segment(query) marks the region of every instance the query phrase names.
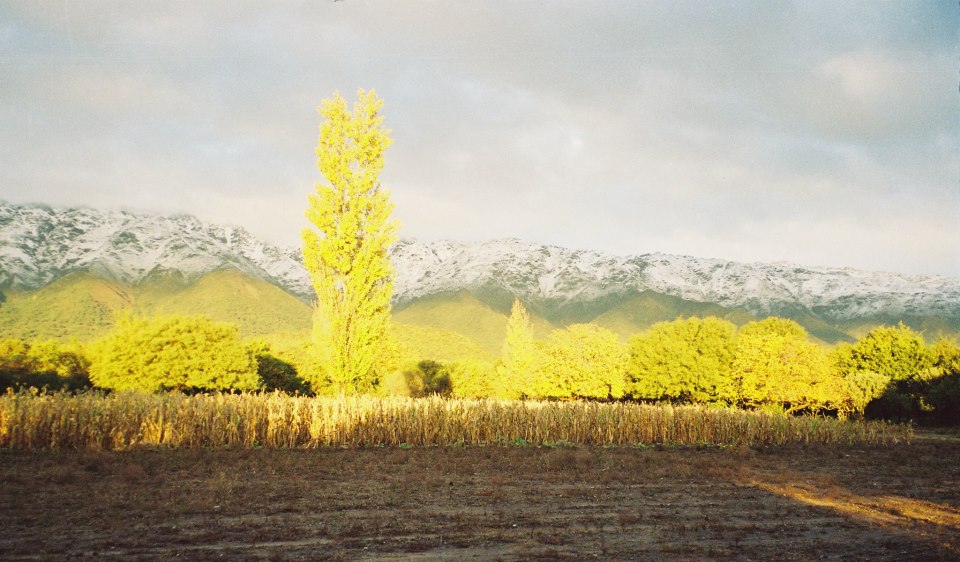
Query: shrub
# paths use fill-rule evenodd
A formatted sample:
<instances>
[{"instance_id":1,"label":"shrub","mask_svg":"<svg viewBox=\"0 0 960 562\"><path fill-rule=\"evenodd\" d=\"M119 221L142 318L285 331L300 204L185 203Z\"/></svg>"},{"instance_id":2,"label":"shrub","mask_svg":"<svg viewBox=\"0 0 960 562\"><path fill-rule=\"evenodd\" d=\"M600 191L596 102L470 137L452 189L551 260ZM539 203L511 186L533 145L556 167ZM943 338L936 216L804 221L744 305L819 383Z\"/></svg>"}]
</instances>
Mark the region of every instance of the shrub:
<instances>
[{"instance_id":1,"label":"shrub","mask_svg":"<svg viewBox=\"0 0 960 562\"><path fill-rule=\"evenodd\" d=\"M292 394L312 394L310 385L299 376L296 367L290 363L277 357L267 342L255 341L247 345L248 350L255 358L260 388L267 391L280 391Z\"/></svg>"},{"instance_id":2,"label":"shrub","mask_svg":"<svg viewBox=\"0 0 960 562\"><path fill-rule=\"evenodd\" d=\"M727 388L734 346L735 325L727 321L713 317L703 318L690 318L654 324L646 333L631 338L628 370L631 381L630 392L638 399L702 403L728 400L730 392Z\"/></svg>"},{"instance_id":3,"label":"shrub","mask_svg":"<svg viewBox=\"0 0 960 562\"><path fill-rule=\"evenodd\" d=\"M121 318L114 329L108 335L93 346L93 360L91 364L91 378L98 387L117 390L138 390L155 391L165 389L190 390L252 390L258 387L257 366L255 360L242 344L236 327L231 324L216 322L201 316L166 316L147 320L131 317Z\"/></svg>"},{"instance_id":4,"label":"shrub","mask_svg":"<svg viewBox=\"0 0 960 562\"><path fill-rule=\"evenodd\" d=\"M543 349L543 357L534 391L537 396L547 398L587 398L606 399L623 397L626 389L626 372L627 354L614 332L591 324L575 324L561 330L555 330L549 337Z\"/></svg>"},{"instance_id":5,"label":"shrub","mask_svg":"<svg viewBox=\"0 0 960 562\"><path fill-rule=\"evenodd\" d=\"M88 372L89 361L80 345L76 343L63 344L54 340L35 341L30 343L15 339L0 341L0 390L23 387L52 390L64 390L75 391L90 387L91 383Z\"/></svg>"},{"instance_id":6,"label":"shrub","mask_svg":"<svg viewBox=\"0 0 960 562\"><path fill-rule=\"evenodd\" d=\"M898 327L885 326L876 328L860 339L841 358L840 368L846 372L867 371L887 376L893 381L900 381L924 377L932 365L922 337L901 323Z\"/></svg>"},{"instance_id":7,"label":"shrub","mask_svg":"<svg viewBox=\"0 0 960 562\"><path fill-rule=\"evenodd\" d=\"M926 400L932 411L930 416L934 422L941 424L960 425L960 372L955 372L932 381L926 394Z\"/></svg>"},{"instance_id":8,"label":"shrub","mask_svg":"<svg viewBox=\"0 0 960 562\"><path fill-rule=\"evenodd\" d=\"M891 381L890 377L876 373L860 371L848 374L845 378L847 386L847 390L850 401L850 409L855 413L862 416L870 402L883 396L889 386Z\"/></svg>"},{"instance_id":9,"label":"shrub","mask_svg":"<svg viewBox=\"0 0 960 562\"><path fill-rule=\"evenodd\" d=\"M828 359L820 347L811 341L805 329L794 321L778 318L769 318L744 325L737 336L730 389L736 405L755 408L770 404L779 404L787 412L833 410L842 410L849 405L846 382L831 370Z\"/></svg>"},{"instance_id":10,"label":"shrub","mask_svg":"<svg viewBox=\"0 0 960 562\"><path fill-rule=\"evenodd\" d=\"M883 326L874 329L851 346L839 349L836 354L837 369L848 378L855 372L870 372L886 377L890 380L883 393L867 404L863 411L867 417L900 420L914 420L926 416L925 395L930 378L934 375L932 361L922 336L901 323L896 327Z\"/></svg>"},{"instance_id":11,"label":"shrub","mask_svg":"<svg viewBox=\"0 0 960 562\"><path fill-rule=\"evenodd\" d=\"M960 424L960 345L942 338L929 347L932 370L931 376L924 393L924 400L931 410L929 415L936 424Z\"/></svg>"},{"instance_id":12,"label":"shrub","mask_svg":"<svg viewBox=\"0 0 960 562\"><path fill-rule=\"evenodd\" d=\"M498 371L494 365L487 361L479 360L464 360L457 363L452 364L449 369L452 395L458 398L507 398L513 395L510 377L503 372Z\"/></svg>"}]
</instances>

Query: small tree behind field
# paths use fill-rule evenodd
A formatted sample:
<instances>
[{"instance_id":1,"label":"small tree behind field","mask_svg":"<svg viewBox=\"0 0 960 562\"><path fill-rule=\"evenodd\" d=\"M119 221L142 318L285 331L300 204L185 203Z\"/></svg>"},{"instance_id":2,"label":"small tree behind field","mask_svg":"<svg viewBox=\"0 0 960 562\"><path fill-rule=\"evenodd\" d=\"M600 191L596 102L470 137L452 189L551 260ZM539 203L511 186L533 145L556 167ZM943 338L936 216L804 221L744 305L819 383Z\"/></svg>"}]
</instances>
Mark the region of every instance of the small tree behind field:
<instances>
[{"instance_id":1,"label":"small tree behind field","mask_svg":"<svg viewBox=\"0 0 960 562\"><path fill-rule=\"evenodd\" d=\"M736 327L731 322L713 317L702 318L689 318L655 324L644 334L637 335L631 340L628 370L631 381L630 393L639 399L703 403L729 400L731 392L729 385Z\"/></svg>"},{"instance_id":2,"label":"small tree behind field","mask_svg":"<svg viewBox=\"0 0 960 562\"><path fill-rule=\"evenodd\" d=\"M84 349L77 342L63 343L53 340L38 340L30 342L14 339L0 341L0 393L8 388L17 388L26 387L76 391L90 387L89 371L89 360Z\"/></svg>"},{"instance_id":3,"label":"small tree behind field","mask_svg":"<svg viewBox=\"0 0 960 562\"><path fill-rule=\"evenodd\" d=\"M741 406L756 408L768 405L777 405L789 412L798 411L844 410L848 402L847 385L844 380L831 370L827 356L819 346L812 341L804 328L794 321L778 318L769 318L744 325L737 336L735 354L731 372L735 403Z\"/></svg>"},{"instance_id":4,"label":"small tree behind field","mask_svg":"<svg viewBox=\"0 0 960 562\"><path fill-rule=\"evenodd\" d=\"M128 317L120 319L114 329L105 338L92 345L90 376L95 385L105 389L155 391L166 389L177 390L255 390L259 385L256 361L241 342L236 326L213 321L203 316L165 316L151 319Z\"/></svg>"},{"instance_id":5,"label":"small tree behind field","mask_svg":"<svg viewBox=\"0 0 960 562\"><path fill-rule=\"evenodd\" d=\"M869 403L883 396L890 384L891 377L867 371L859 371L847 374L845 378L851 411L858 416L862 417Z\"/></svg>"},{"instance_id":6,"label":"small tree behind field","mask_svg":"<svg viewBox=\"0 0 960 562\"><path fill-rule=\"evenodd\" d=\"M452 395L458 398L515 398L514 394L509 390L511 386L508 381L501 381L501 375L491 362L479 359L465 359L451 365L449 369Z\"/></svg>"},{"instance_id":7,"label":"small tree behind field","mask_svg":"<svg viewBox=\"0 0 960 562\"><path fill-rule=\"evenodd\" d=\"M858 373L874 373L890 380L881 395L873 398L864 408L867 416L901 420L916 419L924 415L924 395L930 379L934 376L932 360L922 336L900 323L897 327L884 326L875 328L852 345L839 348L835 355L836 368L850 381L855 381Z\"/></svg>"},{"instance_id":8,"label":"small tree behind field","mask_svg":"<svg viewBox=\"0 0 960 562\"><path fill-rule=\"evenodd\" d=\"M515 299L512 306L511 313L507 323L506 338L503 346L502 361L502 371L499 382L504 385L505 395L515 398L531 394L537 367L537 351L529 315L519 299Z\"/></svg>"},{"instance_id":9,"label":"small tree behind field","mask_svg":"<svg viewBox=\"0 0 960 562\"><path fill-rule=\"evenodd\" d=\"M260 340L255 340L247 343L247 350L255 357L260 388L266 391L280 391L293 394L312 394L312 390L309 384L299 376L297 368L289 361L280 358L268 343Z\"/></svg>"},{"instance_id":10,"label":"small tree behind field","mask_svg":"<svg viewBox=\"0 0 960 562\"><path fill-rule=\"evenodd\" d=\"M848 354L840 359L842 368L850 372L872 372L887 376L893 381L902 381L924 377L931 366L931 361L922 336L902 324L895 327L885 326L876 328L861 338L851 347L847 348Z\"/></svg>"},{"instance_id":11,"label":"small tree behind field","mask_svg":"<svg viewBox=\"0 0 960 562\"><path fill-rule=\"evenodd\" d=\"M626 350L613 332L592 324L575 324L561 330L555 330L549 337L543 349L544 358L534 386L534 395L545 398L576 398L599 399L622 398L626 390Z\"/></svg>"}]
</instances>

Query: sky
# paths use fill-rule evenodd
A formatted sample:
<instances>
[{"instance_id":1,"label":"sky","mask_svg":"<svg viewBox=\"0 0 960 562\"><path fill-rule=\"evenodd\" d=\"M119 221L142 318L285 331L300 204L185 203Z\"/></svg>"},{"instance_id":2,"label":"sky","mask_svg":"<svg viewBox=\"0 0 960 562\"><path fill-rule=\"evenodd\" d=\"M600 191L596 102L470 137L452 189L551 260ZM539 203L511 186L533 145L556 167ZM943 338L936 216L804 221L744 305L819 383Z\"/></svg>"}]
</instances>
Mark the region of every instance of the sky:
<instances>
[{"instance_id":1,"label":"sky","mask_svg":"<svg viewBox=\"0 0 960 562\"><path fill-rule=\"evenodd\" d=\"M10 202L191 214L206 221L236 225L277 244L298 245L308 195L322 179L315 163L320 101L338 92L353 100L358 89L374 89L384 101L383 116L393 139L380 180L391 193L403 237L473 241L505 237L624 255L658 252L750 262L778 262L960 277L960 9L955 1L695 1L355 0L152 2L0 1L0 199Z\"/></svg>"}]
</instances>

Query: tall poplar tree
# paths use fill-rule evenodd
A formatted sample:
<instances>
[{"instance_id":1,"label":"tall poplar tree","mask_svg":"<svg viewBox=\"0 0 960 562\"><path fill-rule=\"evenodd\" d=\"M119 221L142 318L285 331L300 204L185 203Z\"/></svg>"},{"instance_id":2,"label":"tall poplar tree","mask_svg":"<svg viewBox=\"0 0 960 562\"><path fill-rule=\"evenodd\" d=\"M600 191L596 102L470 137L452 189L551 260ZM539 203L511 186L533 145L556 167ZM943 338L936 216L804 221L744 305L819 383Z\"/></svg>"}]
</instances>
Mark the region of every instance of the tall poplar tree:
<instances>
[{"instance_id":1,"label":"tall poplar tree","mask_svg":"<svg viewBox=\"0 0 960 562\"><path fill-rule=\"evenodd\" d=\"M393 270L387 251L396 239L397 223L391 217L393 207L388 192L381 187L378 177L383 167L383 154L392 141L379 113L384 102L372 91L360 90L352 109L338 93L321 104L319 111L323 118L317 150L319 170L328 183L317 183L315 193L310 195L306 216L315 228L305 228L302 233L304 262L317 295L314 323L319 372L312 375L315 390L325 387L343 393L363 392L377 384L375 365L382 350L390 318Z\"/></svg>"}]
</instances>

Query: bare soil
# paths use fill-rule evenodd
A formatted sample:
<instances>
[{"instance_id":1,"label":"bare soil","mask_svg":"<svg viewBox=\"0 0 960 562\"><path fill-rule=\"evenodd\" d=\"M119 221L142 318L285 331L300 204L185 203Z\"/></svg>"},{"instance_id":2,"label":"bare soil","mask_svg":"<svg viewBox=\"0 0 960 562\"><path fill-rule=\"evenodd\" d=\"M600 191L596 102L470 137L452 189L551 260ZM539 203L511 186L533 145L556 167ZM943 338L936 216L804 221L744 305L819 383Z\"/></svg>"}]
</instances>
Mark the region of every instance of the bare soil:
<instances>
[{"instance_id":1,"label":"bare soil","mask_svg":"<svg viewBox=\"0 0 960 562\"><path fill-rule=\"evenodd\" d=\"M342 450L146 450L117 453L0 451L0 559L11 560L117 559L258 560L554 560L559 559L658 560L748 559L759 560L960 560L960 440L921 438L915 444L882 448L819 447L767 449L631 449L492 447Z\"/></svg>"}]
</instances>

